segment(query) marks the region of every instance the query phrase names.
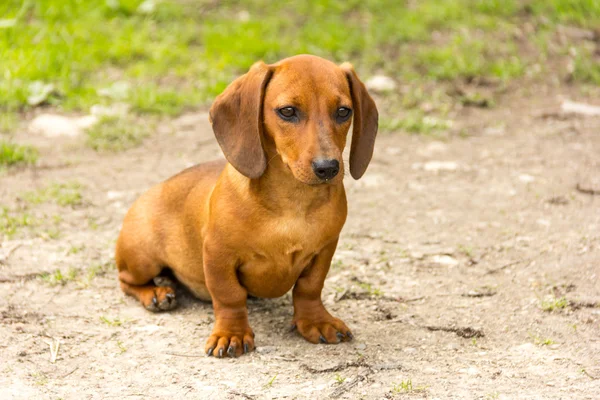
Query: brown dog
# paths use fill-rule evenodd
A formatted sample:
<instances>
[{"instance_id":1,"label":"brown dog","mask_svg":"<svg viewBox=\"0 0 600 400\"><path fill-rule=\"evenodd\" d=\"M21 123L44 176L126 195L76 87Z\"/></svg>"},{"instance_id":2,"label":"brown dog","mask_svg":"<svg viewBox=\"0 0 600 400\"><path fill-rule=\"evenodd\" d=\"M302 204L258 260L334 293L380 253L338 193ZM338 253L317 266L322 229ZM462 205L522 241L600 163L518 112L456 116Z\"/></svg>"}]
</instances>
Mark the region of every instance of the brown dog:
<instances>
[{"instance_id":1,"label":"brown dog","mask_svg":"<svg viewBox=\"0 0 600 400\"><path fill-rule=\"evenodd\" d=\"M321 302L321 293L347 212L346 196L343 184L344 166L342 155L350 125L353 120L353 133L350 156L350 173L356 180L363 175L371 159L378 125L378 114L375 104L350 64L337 65L315 56L300 55L269 65L259 62L253 65L248 73L237 79L216 99L210 110L210 117L215 135L228 161L206 163L192 167L151 189L138 199L126 215L116 248L116 259L122 291L135 297L150 311L170 310L176 305L174 289L152 283L164 268L170 268L176 278L199 298L214 303L215 327L205 346L206 354L238 356L254 349L254 334L248 323L246 300L248 295L271 298L283 295L293 287L294 324L302 336L312 343L335 343L352 339L352 333L342 321L330 315Z\"/></svg>"}]
</instances>

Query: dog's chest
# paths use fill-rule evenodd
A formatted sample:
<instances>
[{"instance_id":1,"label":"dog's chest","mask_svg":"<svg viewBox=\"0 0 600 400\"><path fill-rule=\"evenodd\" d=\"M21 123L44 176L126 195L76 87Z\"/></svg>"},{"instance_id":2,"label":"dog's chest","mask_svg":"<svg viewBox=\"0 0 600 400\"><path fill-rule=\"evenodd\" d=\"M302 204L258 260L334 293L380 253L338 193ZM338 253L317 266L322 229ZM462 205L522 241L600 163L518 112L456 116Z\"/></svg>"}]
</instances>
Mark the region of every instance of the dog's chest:
<instances>
[{"instance_id":1,"label":"dog's chest","mask_svg":"<svg viewBox=\"0 0 600 400\"><path fill-rule=\"evenodd\" d=\"M326 235L330 234L325 224L317 224L313 222L294 218L286 219L282 218L265 224L261 229L253 234L255 240L250 240L248 255L239 270L240 280L252 295L260 297L278 297L290 290L304 269L318 253L323 245L327 240Z\"/></svg>"}]
</instances>

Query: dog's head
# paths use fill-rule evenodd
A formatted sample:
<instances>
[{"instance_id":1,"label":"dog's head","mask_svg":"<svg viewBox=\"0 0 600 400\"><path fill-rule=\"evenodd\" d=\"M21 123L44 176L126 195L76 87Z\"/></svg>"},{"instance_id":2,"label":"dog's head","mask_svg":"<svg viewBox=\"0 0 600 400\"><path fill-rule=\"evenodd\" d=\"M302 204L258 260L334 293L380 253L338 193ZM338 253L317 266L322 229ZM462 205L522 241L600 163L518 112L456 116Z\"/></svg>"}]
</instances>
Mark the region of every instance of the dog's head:
<instances>
[{"instance_id":1,"label":"dog's head","mask_svg":"<svg viewBox=\"0 0 600 400\"><path fill-rule=\"evenodd\" d=\"M316 56L300 55L269 65L259 62L253 65L248 73L233 81L222 94L217 97L210 110L210 116L215 135L228 161L242 174L252 179L260 177L267 167L267 154L279 155L297 180L307 184L334 183L342 179L344 168L342 154L351 122L353 122L353 131L350 155L350 173L357 180L363 175L371 159L378 126L378 113L375 104L350 64L346 63L339 66Z\"/></svg>"}]
</instances>

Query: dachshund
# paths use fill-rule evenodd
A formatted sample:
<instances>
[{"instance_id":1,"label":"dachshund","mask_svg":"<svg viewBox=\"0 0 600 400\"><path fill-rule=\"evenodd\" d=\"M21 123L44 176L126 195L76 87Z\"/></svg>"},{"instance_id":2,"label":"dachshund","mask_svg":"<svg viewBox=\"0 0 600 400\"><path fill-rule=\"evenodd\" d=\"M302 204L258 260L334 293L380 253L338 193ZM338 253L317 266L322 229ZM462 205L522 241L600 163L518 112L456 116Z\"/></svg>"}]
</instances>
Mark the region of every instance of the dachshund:
<instances>
[{"instance_id":1,"label":"dachshund","mask_svg":"<svg viewBox=\"0 0 600 400\"><path fill-rule=\"evenodd\" d=\"M280 297L292 289L294 311L292 325L308 342L332 344L351 340L354 336L345 323L331 315L322 304L321 293L347 214L347 203L343 181L345 166L342 157L351 123L353 127L348 170L355 180L363 176L371 160L378 127L378 112L375 103L349 62L338 65L316 56L299 55L268 65L262 62L255 63L246 74L233 81L215 100L210 109L209 116L213 131L226 159L193 166L152 188L137 199L126 215L116 246L115 256L121 288L125 293L138 299L146 309L156 312L170 310L177 306L173 286L161 284L161 272L166 269L199 299L212 302L215 315L214 328L204 347L207 355L236 357L254 350L254 334L249 324L246 302L248 295L267 298Z\"/></svg>"}]
</instances>

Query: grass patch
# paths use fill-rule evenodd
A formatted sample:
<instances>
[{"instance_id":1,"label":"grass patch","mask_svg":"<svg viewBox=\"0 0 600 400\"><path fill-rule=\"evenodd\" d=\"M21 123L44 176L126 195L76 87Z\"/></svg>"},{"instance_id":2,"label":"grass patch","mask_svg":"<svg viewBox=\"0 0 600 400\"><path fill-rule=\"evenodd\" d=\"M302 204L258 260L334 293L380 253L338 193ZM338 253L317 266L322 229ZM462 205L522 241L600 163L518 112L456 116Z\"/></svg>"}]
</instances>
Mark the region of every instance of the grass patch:
<instances>
[{"instance_id":1,"label":"grass patch","mask_svg":"<svg viewBox=\"0 0 600 400\"><path fill-rule=\"evenodd\" d=\"M63 286L70 282L75 281L79 273L77 269L70 267L64 274L59 268L53 272L40 274L39 277L42 281L51 286L55 286L59 285Z\"/></svg>"},{"instance_id":2,"label":"grass patch","mask_svg":"<svg viewBox=\"0 0 600 400\"><path fill-rule=\"evenodd\" d=\"M389 132L402 131L417 134L431 135L443 132L449 130L453 125L452 121L443 119L437 117L426 115L419 111L413 111L404 117L390 118L380 118L380 127L381 131Z\"/></svg>"},{"instance_id":3,"label":"grass patch","mask_svg":"<svg viewBox=\"0 0 600 400\"><path fill-rule=\"evenodd\" d=\"M87 277L88 281L92 281L95 277L103 275L110 269L116 267L112 264L110 263L107 263L103 264L95 264L88 268L87 273Z\"/></svg>"},{"instance_id":4,"label":"grass patch","mask_svg":"<svg viewBox=\"0 0 600 400\"><path fill-rule=\"evenodd\" d=\"M86 247L85 244L82 244L78 246L73 245L68 249L67 254L70 255L74 255L79 253L84 250L85 250Z\"/></svg>"},{"instance_id":5,"label":"grass patch","mask_svg":"<svg viewBox=\"0 0 600 400\"><path fill-rule=\"evenodd\" d=\"M272 387L278 375L279 374L275 374L264 386L264 388L268 388Z\"/></svg>"},{"instance_id":6,"label":"grass patch","mask_svg":"<svg viewBox=\"0 0 600 400\"><path fill-rule=\"evenodd\" d=\"M116 344L119 349L120 354L122 354L127 351L127 348L124 346L122 341L118 340L117 340Z\"/></svg>"},{"instance_id":7,"label":"grass patch","mask_svg":"<svg viewBox=\"0 0 600 400\"><path fill-rule=\"evenodd\" d=\"M0 167L7 167L22 164L28 165L35 164L38 158L38 151L34 147L25 145L19 145L8 141L0 140Z\"/></svg>"},{"instance_id":8,"label":"grass patch","mask_svg":"<svg viewBox=\"0 0 600 400\"><path fill-rule=\"evenodd\" d=\"M534 0L528 5L528 9L532 11L535 15L542 16L549 19L554 22L568 23L588 28L597 28L600 24L600 3L596 0Z\"/></svg>"},{"instance_id":9,"label":"grass patch","mask_svg":"<svg viewBox=\"0 0 600 400\"><path fill-rule=\"evenodd\" d=\"M555 341L550 338L545 338L538 335L530 334L530 336L532 339L534 344L540 346L549 346L556 343L555 342Z\"/></svg>"},{"instance_id":10,"label":"grass patch","mask_svg":"<svg viewBox=\"0 0 600 400\"><path fill-rule=\"evenodd\" d=\"M425 75L438 80L453 80L459 78L469 80L483 76L499 78L506 80L516 77L521 76L524 71L524 64L517 55L516 48L508 46L503 49L495 49L484 39L469 39L468 35L456 34L447 45L439 46L425 46L417 52L416 59L417 66Z\"/></svg>"},{"instance_id":11,"label":"grass patch","mask_svg":"<svg viewBox=\"0 0 600 400\"><path fill-rule=\"evenodd\" d=\"M560 297L562 298L554 298L542 300L541 305L541 309L546 312L552 312L556 310L561 310L567 308L569 305L569 301L564 297Z\"/></svg>"},{"instance_id":12,"label":"grass patch","mask_svg":"<svg viewBox=\"0 0 600 400\"><path fill-rule=\"evenodd\" d=\"M344 383L347 378L343 377L339 374L339 373L335 375L335 379L338 384L340 384Z\"/></svg>"},{"instance_id":13,"label":"grass patch","mask_svg":"<svg viewBox=\"0 0 600 400\"><path fill-rule=\"evenodd\" d=\"M0 133L7 133L13 131L18 125L18 119L17 114L6 112L0 111Z\"/></svg>"},{"instance_id":14,"label":"grass patch","mask_svg":"<svg viewBox=\"0 0 600 400\"><path fill-rule=\"evenodd\" d=\"M19 230L26 227L30 227L36 225L38 222L34 217L27 213L13 214L15 213L10 212L8 208L4 207L0 211L0 233L9 238L13 237Z\"/></svg>"},{"instance_id":15,"label":"grass patch","mask_svg":"<svg viewBox=\"0 0 600 400\"><path fill-rule=\"evenodd\" d=\"M47 202L53 202L61 206L76 206L81 205L83 201L81 193L82 185L76 182L72 182L70 183L55 183L36 191L26 192L23 196L24 200L31 204L39 204Z\"/></svg>"},{"instance_id":16,"label":"grass patch","mask_svg":"<svg viewBox=\"0 0 600 400\"><path fill-rule=\"evenodd\" d=\"M110 151L114 152L126 150L140 145L145 137L148 136L149 132L152 128L142 126L129 118L123 117L105 117L86 131L87 135L87 145L97 151Z\"/></svg>"},{"instance_id":17,"label":"grass patch","mask_svg":"<svg viewBox=\"0 0 600 400\"><path fill-rule=\"evenodd\" d=\"M369 283L365 282L359 282L358 284L361 288L369 293L369 295L374 296L382 296L383 292L378 288L373 287L373 285Z\"/></svg>"},{"instance_id":18,"label":"grass patch","mask_svg":"<svg viewBox=\"0 0 600 400\"><path fill-rule=\"evenodd\" d=\"M382 70L404 81L425 76L438 80L470 79L474 77L490 77L508 80L522 75L526 66L537 59L535 52L528 52L525 59L519 57L519 39L510 33L522 26L525 18L536 24L543 19L547 32L560 23L592 28L600 26L600 3L596 0L534 0L527 2L512 0L461 0L402 2L397 0L272 2L264 0L250 0L242 2L220 2L217 7L208 2L123 0L91 1L67 0L4 0L0 4L0 46L3 50L0 71L0 108L12 112L47 104L67 110L88 110L91 105L109 103L117 99L129 103L135 112L172 115L206 102L222 91L231 80L260 58L270 62L299 53L310 53L326 57L338 62L351 60L360 72ZM104 90L116 81L124 82L129 89L117 93Z\"/></svg>"},{"instance_id":19,"label":"grass patch","mask_svg":"<svg viewBox=\"0 0 600 400\"><path fill-rule=\"evenodd\" d=\"M573 69L572 76L573 80L600 86L600 57L596 55L591 51L581 48L577 50L573 62Z\"/></svg>"},{"instance_id":20,"label":"grass patch","mask_svg":"<svg viewBox=\"0 0 600 400\"><path fill-rule=\"evenodd\" d=\"M58 269L54 271L41 273L38 277L43 282L51 286L55 286L59 285L63 286L70 282L73 282L77 284L78 288L85 288L89 286L94 279L98 276L104 275L111 267L115 267L110 263L103 264L96 264L91 266L86 269L80 269L71 267L65 271Z\"/></svg>"},{"instance_id":21,"label":"grass patch","mask_svg":"<svg viewBox=\"0 0 600 400\"><path fill-rule=\"evenodd\" d=\"M412 393L418 393L423 392L426 390L426 386L421 386L413 387L412 381L410 378L405 381L404 380L399 383L393 383L392 390L391 390L393 394Z\"/></svg>"},{"instance_id":22,"label":"grass patch","mask_svg":"<svg viewBox=\"0 0 600 400\"><path fill-rule=\"evenodd\" d=\"M107 325L113 327L118 327L123 325L126 321L122 320L119 318L111 318L104 316L100 316L100 320Z\"/></svg>"}]
</instances>

